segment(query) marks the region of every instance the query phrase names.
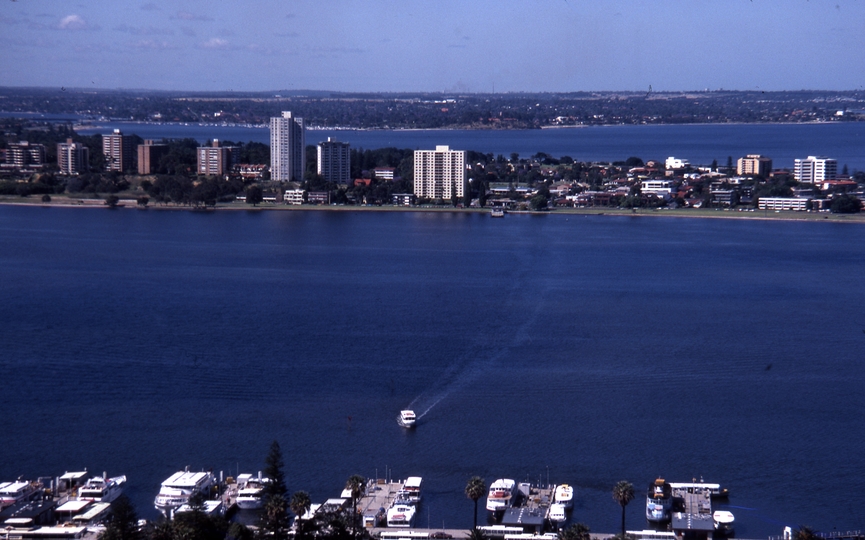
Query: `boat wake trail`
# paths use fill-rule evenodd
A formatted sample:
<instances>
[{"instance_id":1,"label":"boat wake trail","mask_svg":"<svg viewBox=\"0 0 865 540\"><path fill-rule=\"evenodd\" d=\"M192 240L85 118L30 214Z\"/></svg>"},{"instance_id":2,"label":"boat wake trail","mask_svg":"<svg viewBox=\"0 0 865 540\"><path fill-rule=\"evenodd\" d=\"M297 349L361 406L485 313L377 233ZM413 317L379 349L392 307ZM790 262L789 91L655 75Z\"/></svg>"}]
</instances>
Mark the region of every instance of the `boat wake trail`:
<instances>
[{"instance_id":1,"label":"boat wake trail","mask_svg":"<svg viewBox=\"0 0 865 540\"><path fill-rule=\"evenodd\" d=\"M449 366L439 380L411 401L407 408L424 411L416 414L419 421L453 392L463 389L482 375L498 368L500 363L514 350L531 343L533 338L532 328L536 325L544 311L545 297L551 290L547 286L543 291L525 289L522 285L531 279L533 270L536 266L536 260L531 256L527 256L517 268L510 290L502 295L507 300L499 313L513 313L520 317L519 321L501 321L499 336L510 335L512 339L505 341L497 337L491 342L475 343L473 347Z\"/></svg>"}]
</instances>

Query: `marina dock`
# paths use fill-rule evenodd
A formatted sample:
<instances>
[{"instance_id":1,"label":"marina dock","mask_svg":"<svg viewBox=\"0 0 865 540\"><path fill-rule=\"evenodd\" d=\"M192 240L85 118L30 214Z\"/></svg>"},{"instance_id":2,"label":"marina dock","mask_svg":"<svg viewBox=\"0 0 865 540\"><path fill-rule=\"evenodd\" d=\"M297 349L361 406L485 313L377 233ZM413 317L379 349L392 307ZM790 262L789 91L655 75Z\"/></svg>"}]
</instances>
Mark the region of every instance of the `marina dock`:
<instances>
[{"instance_id":1,"label":"marina dock","mask_svg":"<svg viewBox=\"0 0 865 540\"><path fill-rule=\"evenodd\" d=\"M519 496L518 505L505 510L501 520L503 526L521 527L524 532L531 531L542 534L546 525L549 509L553 501L555 486L534 486L528 483L521 483L518 487Z\"/></svg>"},{"instance_id":2,"label":"marina dock","mask_svg":"<svg viewBox=\"0 0 865 540\"><path fill-rule=\"evenodd\" d=\"M394 481L390 481L383 479L370 479L367 484L365 494L358 503L358 512L362 515L364 527L373 528L381 525L383 518L383 514L382 510L386 510L392 506L396 498L397 493L404 488L405 482L401 480Z\"/></svg>"}]
</instances>

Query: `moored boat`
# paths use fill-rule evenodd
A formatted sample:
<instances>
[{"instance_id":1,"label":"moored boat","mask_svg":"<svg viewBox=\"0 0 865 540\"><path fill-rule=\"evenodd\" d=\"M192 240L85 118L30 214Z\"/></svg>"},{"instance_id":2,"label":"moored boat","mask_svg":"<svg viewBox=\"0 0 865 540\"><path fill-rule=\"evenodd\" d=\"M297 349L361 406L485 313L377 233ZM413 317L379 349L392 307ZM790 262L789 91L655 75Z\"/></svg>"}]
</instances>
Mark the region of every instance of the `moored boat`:
<instances>
[{"instance_id":1,"label":"moored boat","mask_svg":"<svg viewBox=\"0 0 865 540\"><path fill-rule=\"evenodd\" d=\"M573 496L574 492L573 487L567 484L561 484L556 487L554 494L554 502L563 505L564 509L569 509L573 507Z\"/></svg>"},{"instance_id":2,"label":"moored boat","mask_svg":"<svg viewBox=\"0 0 865 540\"><path fill-rule=\"evenodd\" d=\"M418 477L408 477L399 493L397 498L407 503L416 505L420 503L421 499L421 493L422 477Z\"/></svg>"},{"instance_id":3,"label":"moored boat","mask_svg":"<svg viewBox=\"0 0 865 540\"><path fill-rule=\"evenodd\" d=\"M162 483L160 490L154 501L155 508L168 517L182 505L188 503L190 497L198 493L207 495L214 481L212 474L208 472L197 472L179 471L171 476Z\"/></svg>"},{"instance_id":4,"label":"moored boat","mask_svg":"<svg viewBox=\"0 0 865 540\"><path fill-rule=\"evenodd\" d=\"M37 485L32 482L19 480L17 481L0 483L0 509L10 506L21 501L27 500L35 496L37 489Z\"/></svg>"},{"instance_id":5,"label":"moored boat","mask_svg":"<svg viewBox=\"0 0 865 540\"><path fill-rule=\"evenodd\" d=\"M409 428L414 426L416 422L416 416L413 410L401 410L397 420L400 425L404 427Z\"/></svg>"},{"instance_id":6,"label":"moored boat","mask_svg":"<svg viewBox=\"0 0 865 540\"><path fill-rule=\"evenodd\" d=\"M733 530L734 516L731 512L724 510L718 510L713 513L714 526L717 531L727 535L732 534Z\"/></svg>"},{"instance_id":7,"label":"moored boat","mask_svg":"<svg viewBox=\"0 0 865 540\"><path fill-rule=\"evenodd\" d=\"M254 477L250 474L242 474L238 476L238 490L236 498L237 507L243 510L255 510L263 507L264 486L270 481L268 478Z\"/></svg>"},{"instance_id":8,"label":"moored boat","mask_svg":"<svg viewBox=\"0 0 865 540\"><path fill-rule=\"evenodd\" d=\"M109 478L104 472L102 477L95 476L88 479L84 485L78 490L78 500L87 500L97 502L112 502L120 495L127 480L125 475Z\"/></svg>"},{"instance_id":9,"label":"moored boat","mask_svg":"<svg viewBox=\"0 0 865 540\"><path fill-rule=\"evenodd\" d=\"M500 208L493 208L490 213L491 217L497 218L504 217L505 213L504 209Z\"/></svg>"},{"instance_id":10,"label":"moored boat","mask_svg":"<svg viewBox=\"0 0 865 540\"><path fill-rule=\"evenodd\" d=\"M499 514L513 505L516 497L516 482L512 479L496 479L490 486L487 498L486 509L490 512Z\"/></svg>"},{"instance_id":11,"label":"moored boat","mask_svg":"<svg viewBox=\"0 0 865 540\"><path fill-rule=\"evenodd\" d=\"M567 516L565 506L560 503L551 503L548 514L548 518L550 522L557 526L562 524L567 520Z\"/></svg>"},{"instance_id":12,"label":"moored boat","mask_svg":"<svg viewBox=\"0 0 865 540\"><path fill-rule=\"evenodd\" d=\"M650 522L658 523L665 522L670 520L673 501L671 485L662 478L657 478L649 487L647 492L646 507L646 519Z\"/></svg>"},{"instance_id":13,"label":"moored boat","mask_svg":"<svg viewBox=\"0 0 865 540\"><path fill-rule=\"evenodd\" d=\"M387 511L387 527L412 527L414 518L416 511L416 506L405 504L396 504Z\"/></svg>"}]
</instances>

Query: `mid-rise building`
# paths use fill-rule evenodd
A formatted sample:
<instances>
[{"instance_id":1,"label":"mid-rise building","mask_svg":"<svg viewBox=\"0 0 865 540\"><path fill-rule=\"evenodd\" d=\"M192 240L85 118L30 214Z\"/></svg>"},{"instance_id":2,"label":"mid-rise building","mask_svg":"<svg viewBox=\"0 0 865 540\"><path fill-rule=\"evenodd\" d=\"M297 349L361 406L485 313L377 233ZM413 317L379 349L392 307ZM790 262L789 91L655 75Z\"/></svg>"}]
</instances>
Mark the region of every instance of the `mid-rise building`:
<instances>
[{"instance_id":1,"label":"mid-rise building","mask_svg":"<svg viewBox=\"0 0 865 540\"><path fill-rule=\"evenodd\" d=\"M40 144L32 144L27 141L9 143L7 148L4 166L11 169L24 170L41 168L45 163L45 147Z\"/></svg>"},{"instance_id":2,"label":"mid-rise building","mask_svg":"<svg viewBox=\"0 0 865 540\"><path fill-rule=\"evenodd\" d=\"M328 137L327 141L319 143L317 147L317 173L327 181L347 185L350 181L350 143L340 142L334 138Z\"/></svg>"},{"instance_id":3,"label":"mid-rise building","mask_svg":"<svg viewBox=\"0 0 865 540\"><path fill-rule=\"evenodd\" d=\"M459 199L464 196L466 188L466 151L450 150L449 146L436 146L436 150L415 150L414 155L414 194L419 198L449 200Z\"/></svg>"},{"instance_id":4,"label":"mid-rise building","mask_svg":"<svg viewBox=\"0 0 865 540\"><path fill-rule=\"evenodd\" d=\"M57 163L61 174L72 175L76 175L89 171L89 148L80 143L76 143L70 138L64 143L57 143Z\"/></svg>"},{"instance_id":5,"label":"mid-rise building","mask_svg":"<svg viewBox=\"0 0 865 540\"><path fill-rule=\"evenodd\" d=\"M835 179L837 175L837 161L823 156L809 156L805 159L795 159L794 164L794 179L799 182L804 183L815 183Z\"/></svg>"},{"instance_id":6,"label":"mid-rise building","mask_svg":"<svg viewBox=\"0 0 865 540\"><path fill-rule=\"evenodd\" d=\"M305 134L305 124L302 118L293 117L291 111L284 111L281 117L274 117L270 119L271 153L271 179L277 181L302 181L306 165Z\"/></svg>"},{"instance_id":7,"label":"mid-rise building","mask_svg":"<svg viewBox=\"0 0 865 540\"><path fill-rule=\"evenodd\" d=\"M772 169L772 161L770 158L764 157L758 154L750 154L745 157L737 159L737 175L747 175L767 177Z\"/></svg>"},{"instance_id":8,"label":"mid-rise building","mask_svg":"<svg viewBox=\"0 0 865 540\"><path fill-rule=\"evenodd\" d=\"M114 129L112 134L106 134L102 136L103 148L103 152L105 163L105 170L110 171L125 172L134 169L134 155L132 141L132 137L123 135L119 129Z\"/></svg>"},{"instance_id":9,"label":"mid-rise building","mask_svg":"<svg viewBox=\"0 0 865 540\"><path fill-rule=\"evenodd\" d=\"M384 180L391 181L395 180L396 176L396 168L392 167L377 167L373 169L373 175L375 178Z\"/></svg>"},{"instance_id":10,"label":"mid-rise building","mask_svg":"<svg viewBox=\"0 0 865 540\"><path fill-rule=\"evenodd\" d=\"M218 139L213 139L211 145L199 147L197 151L197 171L199 175L222 175L231 170L239 155L239 149L235 147L231 147L221 146Z\"/></svg>"},{"instance_id":11,"label":"mid-rise building","mask_svg":"<svg viewBox=\"0 0 865 540\"><path fill-rule=\"evenodd\" d=\"M154 140L145 140L144 144L138 145L137 150L138 157L137 162L138 174L143 175L153 174L157 170L160 159L168 153L168 146L164 144L154 144Z\"/></svg>"},{"instance_id":12,"label":"mid-rise building","mask_svg":"<svg viewBox=\"0 0 865 540\"><path fill-rule=\"evenodd\" d=\"M284 192L284 203L294 205L302 205L305 191L299 188L297 189L289 189Z\"/></svg>"}]
</instances>

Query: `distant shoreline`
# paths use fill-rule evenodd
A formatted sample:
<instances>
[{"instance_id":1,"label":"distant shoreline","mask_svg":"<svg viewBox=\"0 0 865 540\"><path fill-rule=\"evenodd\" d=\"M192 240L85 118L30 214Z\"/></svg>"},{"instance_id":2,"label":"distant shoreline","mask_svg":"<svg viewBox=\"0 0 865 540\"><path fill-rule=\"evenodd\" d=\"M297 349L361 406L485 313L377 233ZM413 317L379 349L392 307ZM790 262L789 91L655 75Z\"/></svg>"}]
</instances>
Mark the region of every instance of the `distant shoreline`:
<instances>
[{"instance_id":1,"label":"distant shoreline","mask_svg":"<svg viewBox=\"0 0 865 540\"><path fill-rule=\"evenodd\" d=\"M213 212L226 211L232 212L243 211L260 212L264 211L375 212L477 213L490 213L490 208L422 207L388 206L311 205L291 205L264 203L257 206L251 206L244 203L230 203L209 207L197 207L173 204L167 205L149 204L145 207L127 203L111 208L95 199L54 199L50 202L0 199L0 206L38 207L49 208L84 208L114 210L163 211ZM507 214L523 215L592 216L630 217L661 217L703 219L750 220L769 221L843 223L865 224L865 213L853 214L836 214L821 212L774 211L722 209L625 209L600 207L588 208L576 208L565 207L542 211L507 211Z\"/></svg>"}]
</instances>

